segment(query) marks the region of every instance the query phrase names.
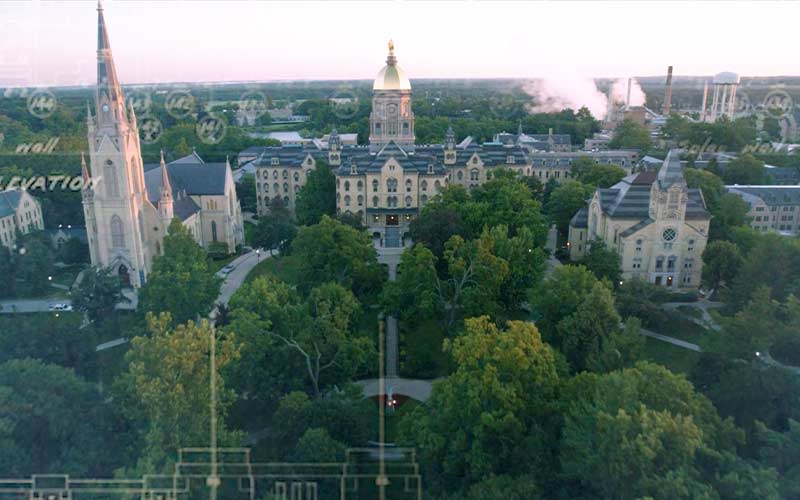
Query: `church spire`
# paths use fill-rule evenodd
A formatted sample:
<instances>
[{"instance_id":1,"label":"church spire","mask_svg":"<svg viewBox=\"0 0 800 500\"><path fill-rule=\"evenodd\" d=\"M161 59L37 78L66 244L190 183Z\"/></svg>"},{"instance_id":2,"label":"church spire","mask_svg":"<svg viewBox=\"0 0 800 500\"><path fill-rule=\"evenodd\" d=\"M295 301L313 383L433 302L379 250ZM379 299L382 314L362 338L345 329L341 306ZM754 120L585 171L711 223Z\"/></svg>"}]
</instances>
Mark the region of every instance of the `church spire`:
<instances>
[{"instance_id":1,"label":"church spire","mask_svg":"<svg viewBox=\"0 0 800 500\"><path fill-rule=\"evenodd\" d=\"M161 157L160 161L161 171L161 199L164 199L165 196L171 198L172 196L172 190L168 174L167 166L165 162L163 149L161 151Z\"/></svg>"},{"instance_id":2,"label":"church spire","mask_svg":"<svg viewBox=\"0 0 800 500\"><path fill-rule=\"evenodd\" d=\"M116 122L124 117L125 106L122 92L116 72L109 41L102 3L98 2L97 10L98 14L97 64L97 90L96 99L98 122L105 123Z\"/></svg>"}]
</instances>

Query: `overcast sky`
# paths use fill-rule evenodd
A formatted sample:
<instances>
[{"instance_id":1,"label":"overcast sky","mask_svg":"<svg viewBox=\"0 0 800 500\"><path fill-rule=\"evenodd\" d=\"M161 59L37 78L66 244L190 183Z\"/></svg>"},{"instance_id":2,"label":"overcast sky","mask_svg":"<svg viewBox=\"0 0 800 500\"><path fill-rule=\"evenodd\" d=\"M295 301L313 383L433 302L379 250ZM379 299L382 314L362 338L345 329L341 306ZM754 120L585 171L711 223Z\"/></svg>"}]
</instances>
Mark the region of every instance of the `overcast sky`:
<instances>
[{"instance_id":1,"label":"overcast sky","mask_svg":"<svg viewBox=\"0 0 800 500\"><path fill-rule=\"evenodd\" d=\"M309 79L371 79L384 63L388 38L393 38L399 63L412 78L457 77L550 77L554 75L601 76L662 75L671 63L677 75L707 75L730 69L743 75L800 75L797 35L800 2L642 2L449 1L445 2L401 1L275 1L191 0L177 1L105 0L105 13L118 72L123 83ZM95 77L96 21L95 0L0 0L0 84L35 85L91 83Z\"/></svg>"}]
</instances>

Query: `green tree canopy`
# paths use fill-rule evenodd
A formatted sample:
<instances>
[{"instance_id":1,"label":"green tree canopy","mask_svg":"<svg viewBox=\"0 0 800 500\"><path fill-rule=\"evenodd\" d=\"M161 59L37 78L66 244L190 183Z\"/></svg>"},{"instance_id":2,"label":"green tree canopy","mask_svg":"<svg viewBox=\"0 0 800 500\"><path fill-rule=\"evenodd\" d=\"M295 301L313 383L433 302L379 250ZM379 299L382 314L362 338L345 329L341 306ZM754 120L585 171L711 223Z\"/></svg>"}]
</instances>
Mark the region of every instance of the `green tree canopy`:
<instances>
[{"instance_id":1,"label":"green tree canopy","mask_svg":"<svg viewBox=\"0 0 800 500\"><path fill-rule=\"evenodd\" d=\"M566 234L570 221L577 211L585 206L587 200L592 196L592 192L591 188L575 180L568 180L563 182L552 191L547 202L546 210L550 218L556 225L562 234Z\"/></svg>"},{"instance_id":2,"label":"green tree canopy","mask_svg":"<svg viewBox=\"0 0 800 500\"><path fill-rule=\"evenodd\" d=\"M613 139L609 143L609 148L614 149L635 149L640 150L644 155L652 146L652 142L649 130L644 126L630 119L624 119L616 128Z\"/></svg>"},{"instance_id":3,"label":"green tree canopy","mask_svg":"<svg viewBox=\"0 0 800 500\"><path fill-rule=\"evenodd\" d=\"M327 163L321 160L317 160L317 166L308 176L305 183L297 194L295 214L300 225L313 225L319 223L324 215L332 217L336 214L336 182L335 177Z\"/></svg>"},{"instance_id":4,"label":"green tree canopy","mask_svg":"<svg viewBox=\"0 0 800 500\"><path fill-rule=\"evenodd\" d=\"M76 310L87 315L91 322L101 322L115 315L115 306L119 303L130 301L122 295L120 279L110 268L90 268L85 271L78 287L72 294L72 304Z\"/></svg>"},{"instance_id":5,"label":"green tree canopy","mask_svg":"<svg viewBox=\"0 0 800 500\"><path fill-rule=\"evenodd\" d=\"M197 244L192 236L179 220L175 218L169 226L169 233L163 240L164 254L154 258L152 269L145 285L141 290L139 307L142 311L155 313L169 312L175 324L206 315L210 312L218 294L220 281L208 268L206 252Z\"/></svg>"},{"instance_id":6,"label":"green tree canopy","mask_svg":"<svg viewBox=\"0 0 800 500\"><path fill-rule=\"evenodd\" d=\"M734 243L723 240L709 242L703 253L703 281L710 287L716 289L723 285L730 285L737 274L743 262L743 258L739 249Z\"/></svg>"},{"instance_id":7,"label":"green tree canopy","mask_svg":"<svg viewBox=\"0 0 800 500\"><path fill-rule=\"evenodd\" d=\"M556 331L556 326L561 320L574 313L598 282L597 278L584 266L565 265L557 267L552 274L541 283L533 297L533 307L537 325L543 332L546 339L554 338Z\"/></svg>"},{"instance_id":8,"label":"green tree canopy","mask_svg":"<svg viewBox=\"0 0 800 500\"><path fill-rule=\"evenodd\" d=\"M594 274L599 279L606 279L616 286L620 282L621 274L621 260L620 256L615 250L607 248L604 241L600 240L591 241L589 251L581 263Z\"/></svg>"},{"instance_id":9,"label":"green tree canopy","mask_svg":"<svg viewBox=\"0 0 800 500\"><path fill-rule=\"evenodd\" d=\"M751 154L747 153L737 157L728 164L723 170L723 180L728 184L756 185L768 183L764 162L754 157Z\"/></svg>"}]
</instances>

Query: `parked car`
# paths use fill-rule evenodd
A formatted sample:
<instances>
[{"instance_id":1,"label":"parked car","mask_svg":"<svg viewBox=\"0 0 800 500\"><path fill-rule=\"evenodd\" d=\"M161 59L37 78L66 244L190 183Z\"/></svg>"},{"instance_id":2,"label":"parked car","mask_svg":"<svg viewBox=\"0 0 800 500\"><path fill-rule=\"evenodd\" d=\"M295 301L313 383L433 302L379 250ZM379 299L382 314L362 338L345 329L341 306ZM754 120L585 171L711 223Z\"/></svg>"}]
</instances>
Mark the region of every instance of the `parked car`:
<instances>
[{"instance_id":1,"label":"parked car","mask_svg":"<svg viewBox=\"0 0 800 500\"><path fill-rule=\"evenodd\" d=\"M73 311L73 309L72 305L64 303L56 303L54 304L50 304L49 306L49 310L52 311L58 311L69 312Z\"/></svg>"},{"instance_id":2,"label":"parked car","mask_svg":"<svg viewBox=\"0 0 800 500\"><path fill-rule=\"evenodd\" d=\"M229 274L234 270L234 266L230 264L224 267L217 272L217 275L221 277L225 277Z\"/></svg>"}]
</instances>

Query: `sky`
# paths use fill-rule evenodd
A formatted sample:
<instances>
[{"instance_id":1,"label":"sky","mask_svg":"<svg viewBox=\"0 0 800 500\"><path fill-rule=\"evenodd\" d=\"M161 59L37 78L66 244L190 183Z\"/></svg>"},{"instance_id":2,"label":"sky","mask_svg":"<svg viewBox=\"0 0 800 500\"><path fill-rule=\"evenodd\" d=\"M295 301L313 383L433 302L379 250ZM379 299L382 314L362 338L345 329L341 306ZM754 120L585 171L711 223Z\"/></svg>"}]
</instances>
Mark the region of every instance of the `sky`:
<instances>
[{"instance_id":1,"label":"sky","mask_svg":"<svg viewBox=\"0 0 800 500\"><path fill-rule=\"evenodd\" d=\"M393 38L399 63L411 78L571 78L663 75L671 63L677 75L709 75L729 69L744 76L800 75L796 30L800 12L800 2L741 2L637 1L579 2L456 0L432 2L417 0L334 1L217 0L104 0L104 9L118 73L123 83L275 80L372 79L385 62L388 39ZM96 2L92 0L0 0L0 86L37 86L86 84L95 81Z\"/></svg>"}]
</instances>

